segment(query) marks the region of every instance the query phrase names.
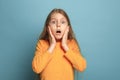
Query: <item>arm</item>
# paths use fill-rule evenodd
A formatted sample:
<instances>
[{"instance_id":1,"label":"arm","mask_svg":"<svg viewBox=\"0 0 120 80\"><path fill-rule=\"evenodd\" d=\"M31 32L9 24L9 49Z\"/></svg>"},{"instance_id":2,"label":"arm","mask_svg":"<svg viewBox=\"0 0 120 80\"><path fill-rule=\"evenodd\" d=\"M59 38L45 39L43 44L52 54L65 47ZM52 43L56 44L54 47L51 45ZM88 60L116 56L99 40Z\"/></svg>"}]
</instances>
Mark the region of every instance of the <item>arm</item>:
<instances>
[{"instance_id":1,"label":"arm","mask_svg":"<svg viewBox=\"0 0 120 80\"><path fill-rule=\"evenodd\" d=\"M64 56L72 63L73 67L82 72L83 71L86 69L86 61L81 54L79 50L79 48L77 44L73 39L72 42L68 43L70 44L69 47L69 48L66 52Z\"/></svg>"},{"instance_id":2,"label":"arm","mask_svg":"<svg viewBox=\"0 0 120 80\"><path fill-rule=\"evenodd\" d=\"M51 53L47 50L46 46L42 46L45 45L47 45L41 41L40 40L37 44L35 54L34 58L33 56L32 67L33 71L39 74L41 71L42 73L42 71L47 65L52 58L52 54L49 54Z\"/></svg>"}]
</instances>

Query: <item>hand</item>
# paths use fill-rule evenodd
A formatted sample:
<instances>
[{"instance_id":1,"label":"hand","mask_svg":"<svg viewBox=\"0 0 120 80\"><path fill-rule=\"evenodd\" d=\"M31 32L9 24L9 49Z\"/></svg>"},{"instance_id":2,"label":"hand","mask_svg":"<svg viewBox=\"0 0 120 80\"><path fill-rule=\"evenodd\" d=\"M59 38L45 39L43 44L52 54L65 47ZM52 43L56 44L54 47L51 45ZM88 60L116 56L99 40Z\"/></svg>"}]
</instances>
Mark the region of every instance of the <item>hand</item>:
<instances>
[{"instance_id":1,"label":"hand","mask_svg":"<svg viewBox=\"0 0 120 80\"><path fill-rule=\"evenodd\" d=\"M49 33L50 38L49 36L50 45L56 45L56 40L54 36L51 31L50 27L48 25Z\"/></svg>"},{"instance_id":2,"label":"hand","mask_svg":"<svg viewBox=\"0 0 120 80\"><path fill-rule=\"evenodd\" d=\"M62 46L65 51L68 51L69 48L68 47L67 42L69 29L69 26L68 26L65 31L62 39Z\"/></svg>"},{"instance_id":3,"label":"hand","mask_svg":"<svg viewBox=\"0 0 120 80\"><path fill-rule=\"evenodd\" d=\"M50 37L49 38L50 46L48 50L51 54L54 49L56 44L56 40L54 36L51 31L50 27L48 25L49 33Z\"/></svg>"}]
</instances>

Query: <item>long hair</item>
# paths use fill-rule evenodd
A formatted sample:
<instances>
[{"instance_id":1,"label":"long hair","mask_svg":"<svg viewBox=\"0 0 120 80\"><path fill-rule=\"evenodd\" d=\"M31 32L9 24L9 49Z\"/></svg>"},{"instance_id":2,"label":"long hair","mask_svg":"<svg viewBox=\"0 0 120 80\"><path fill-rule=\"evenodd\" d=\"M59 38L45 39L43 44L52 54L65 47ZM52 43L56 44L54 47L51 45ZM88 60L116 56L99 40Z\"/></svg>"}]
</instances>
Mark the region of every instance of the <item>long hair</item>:
<instances>
[{"instance_id":1,"label":"long hair","mask_svg":"<svg viewBox=\"0 0 120 80\"><path fill-rule=\"evenodd\" d=\"M49 37L48 26L51 19L51 16L55 13L59 13L63 15L65 18L66 16L66 18L68 22L69 29L68 36L69 41L70 40L74 39L78 45L77 39L76 41L75 35L73 31L71 23L69 18L67 14L63 9L58 9L56 8L52 10L48 15L45 22L43 31L42 32L39 37L39 40L42 40L40 39L49 41ZM79 49L80 51L80 48L78 44Z\"/></svg>"},{"instance_id":2,"label":"long hair","mask_svg":"<svg viewBox=\"0 0 120 80\"><path fill-rule=\"evenodd\" d=\"M65 18L66 16L66 18L68 22L69 29L68 36L68 40L70 40L74 39L78 45L77 39L76 41L75 35L72 29L72 27L70 21L70 20L67 14L63 9L58 9L56 8L52 10L48 15L45 22L43 30L40 36L39 35L39 40L45 40L49 41L49 37L50 37L48 30L48 26L51 19L51 16L55 13L59 13L63 15ZM75 78L75 80L78 80L78 71L74 70ZM79 50L80 52L80 48L78 44ZM40 79L39 78L39 80L40 80Z\"/></svg>"},{"instance_id":3,"label":"long hair","mask_svg":"<svg viewBox=\"0 0 120 80\"><path fill-rule=\"evenodd\" d=\"M59 13L63 15L65 18L66 16L67 22L68 20L68 25L70 28L69 27L68 39L75 39L75 36L72 29L71 25L70 20L67 14L64 10L60 9L56 9L56 8L52 10L48 15L45 22L43 31L40 36L39 39L49 40L49 33L47 29L48 29L48 26L51 19L51 16L55 13Z\"/></svg>"}]
</instances>

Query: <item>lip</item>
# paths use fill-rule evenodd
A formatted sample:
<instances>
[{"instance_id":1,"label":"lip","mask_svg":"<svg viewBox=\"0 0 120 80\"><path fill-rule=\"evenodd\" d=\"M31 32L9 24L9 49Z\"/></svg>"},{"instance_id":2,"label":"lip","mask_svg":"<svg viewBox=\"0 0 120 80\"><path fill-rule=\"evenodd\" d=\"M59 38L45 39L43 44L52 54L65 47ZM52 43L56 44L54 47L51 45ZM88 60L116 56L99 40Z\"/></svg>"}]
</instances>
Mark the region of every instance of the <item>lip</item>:
<instances>
[{"instance_id":1,"label":"lip","mask_svg":"<svg viewBox=\"0 0 120 80\"><path fill-rule=\"evenodd\" d=\"M56 39L61 39L62 37L62 31L60 30L56 30L55 35Z\"/></svg>"},{"instance_id":2,"label":"lip","mask_svg":"<svg viewBox=\"0 0 120 80\"><path fill-rule=\"evenodd\" d=\"M59 30L60 31L56 31L56 36L61 36L62 32Z\"/></svg>"},{"instance_id":3,"label":"lip","mask_svg":"<svg viewBox=\"0 0 120 80\"><path fill-rule=\"evenodd\" d=\"M61 33L56 33L56 35L61 35Z\"/></svg>"},{"instance_id":4,"label":"lip","mask_svg":"<svg viewBox=\"0 0 120 80\"><path fill-rule=\"evenodd\" d=\"M61 30L56 30L56 34L61 34Z\"/></svg>"}]
</instances>

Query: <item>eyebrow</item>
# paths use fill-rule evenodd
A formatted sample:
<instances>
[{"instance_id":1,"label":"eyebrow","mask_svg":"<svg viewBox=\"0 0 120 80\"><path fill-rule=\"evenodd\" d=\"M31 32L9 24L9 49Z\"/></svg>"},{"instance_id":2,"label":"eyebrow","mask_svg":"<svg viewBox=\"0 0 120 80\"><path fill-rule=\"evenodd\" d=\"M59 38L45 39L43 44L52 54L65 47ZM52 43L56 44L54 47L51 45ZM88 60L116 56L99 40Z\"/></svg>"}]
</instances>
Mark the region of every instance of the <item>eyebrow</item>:
<instances>
[{"instance_id":1,"label":"eyebrow","mask_svg":"<svg viewBox=\"0 0 120 80\"><path fill-rule=\"evenodd\" d=\"M66 20L67 22L67 19L65 18L61 18L61 20ZM51 18L51 20L54 19L56 20L56 18Z\"/></svg>"}]
</instances>

